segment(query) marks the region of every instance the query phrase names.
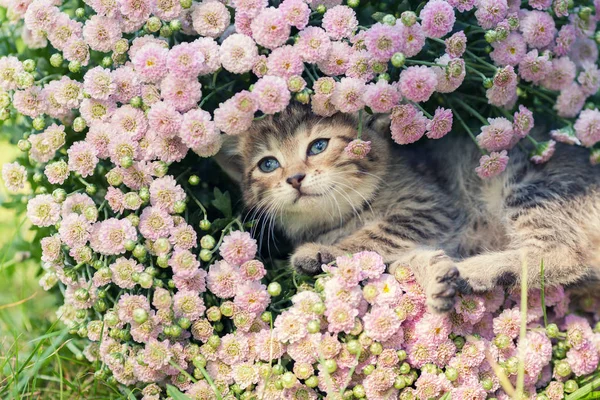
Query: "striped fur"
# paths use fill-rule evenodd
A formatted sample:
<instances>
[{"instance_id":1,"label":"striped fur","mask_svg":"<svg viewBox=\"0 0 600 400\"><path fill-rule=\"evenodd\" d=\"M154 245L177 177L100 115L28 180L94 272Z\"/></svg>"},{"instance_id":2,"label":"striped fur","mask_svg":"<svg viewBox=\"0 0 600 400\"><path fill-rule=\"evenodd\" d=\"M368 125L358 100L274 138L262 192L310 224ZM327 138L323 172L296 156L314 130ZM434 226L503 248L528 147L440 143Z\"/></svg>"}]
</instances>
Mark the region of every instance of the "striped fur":
<instances>
[{"instance_id":1,"label":"striped fur","mask_svg":"<svg viewBox=\"0 0 600 400\"><path fill-rule=\"evenodd\" d=\"M539 267L544 260L547 284L570 284L600 278L600 219L599 168L588 165L586 150L559 145L553 161L540 166L531 164L519 150L513 150L507 171L497 178L484 182L473 173L479 156L476 147L457 138L439 140L416 146L392 145L380 119L366 120L363 139L372 141L372 152L364 160L352 160L343 151L346 144L355 138L357 122L353 116L339 114L327 119L315 116L306 107L294 106L280 114L257 121L247 134L228 140L219 158L222 166L240 182L245 202L251 214L279 227L297 247L291 258L292 265L305 273L317 273L322 265L342 254L364 250L373 250L381 254L392 270L400 265L409 265L427 293L429 307L438 312L451 309L459 283L478 292L488 290L499 284L518 284L523 263L528 263L530 285L539 285ZM282 167L270 173L263 173L256 165L264 156L275 156ZM322 154L307 156L308 145L317 138L330 138L329 147ZM286 178L299 173L306 174L300 189L304 196L286 182Z\"/></svg>"}]
</instances>

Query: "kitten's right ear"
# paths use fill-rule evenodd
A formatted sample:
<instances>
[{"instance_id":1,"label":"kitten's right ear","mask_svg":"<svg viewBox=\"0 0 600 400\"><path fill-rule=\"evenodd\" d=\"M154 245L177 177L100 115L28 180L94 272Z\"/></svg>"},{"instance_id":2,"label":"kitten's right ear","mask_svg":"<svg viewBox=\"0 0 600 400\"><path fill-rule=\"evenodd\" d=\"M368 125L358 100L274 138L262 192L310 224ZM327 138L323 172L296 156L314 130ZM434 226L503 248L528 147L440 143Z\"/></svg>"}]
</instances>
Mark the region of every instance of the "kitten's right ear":
<instances>
[{"instance_id":1,"label":"kitten's right ear","mask_svg":"<svg viewBox=\"0 0 600 400\"><path fill-rule=\"evenodd\" d=\"M218 164L227 174L231 179L238 183L241 183L243 171L243 166L241 154L239 150L239 140L238 136L230 135L225 134L221 149L213 158Z\"/></svg>"}]
</instances>

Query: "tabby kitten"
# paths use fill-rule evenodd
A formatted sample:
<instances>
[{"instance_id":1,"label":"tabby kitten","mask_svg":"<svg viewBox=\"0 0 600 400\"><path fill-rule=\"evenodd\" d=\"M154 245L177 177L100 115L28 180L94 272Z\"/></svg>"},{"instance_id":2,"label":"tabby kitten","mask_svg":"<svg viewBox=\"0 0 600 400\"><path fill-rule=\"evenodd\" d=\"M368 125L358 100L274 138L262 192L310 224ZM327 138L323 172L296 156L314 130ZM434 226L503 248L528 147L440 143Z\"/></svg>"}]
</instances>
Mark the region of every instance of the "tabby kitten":
<instances>
[{"instance_id":1,"label":"tabby kitten","mask_svg":"<svg viewBox=\"0 0 600 400\"><path fill-rule=\"evenodd\" d=\"M540 261L544 262L547 284L571 284L600 277L600 180L599 167L589 166L585 149L559 145L551 163L533 165L521 150L513 149L507 170L500 177L483 181L474 173L480 154L474 145L455 138L430 141L423 145L399 146L391 143L386 117L366 120L362 139L371 141L372 151L362 160L351 159L343 150L356 137L357 121L353 116L341 113L327 119L312 114L308 108L296 105L279 114L256 122L246 134L228 138L219 158L224 169L240 183L246 206L275 224L297 247L290 259L294 267L308 274L319 273L322 265L345 253L371 250L380 253L392 271L399 265L409 265L425 291L430 309L441 313L451 309L460 283L477 292L518 283L523 263L529 267L528 282L533 286L539 285Z\"/></svg>"}]
</instances>

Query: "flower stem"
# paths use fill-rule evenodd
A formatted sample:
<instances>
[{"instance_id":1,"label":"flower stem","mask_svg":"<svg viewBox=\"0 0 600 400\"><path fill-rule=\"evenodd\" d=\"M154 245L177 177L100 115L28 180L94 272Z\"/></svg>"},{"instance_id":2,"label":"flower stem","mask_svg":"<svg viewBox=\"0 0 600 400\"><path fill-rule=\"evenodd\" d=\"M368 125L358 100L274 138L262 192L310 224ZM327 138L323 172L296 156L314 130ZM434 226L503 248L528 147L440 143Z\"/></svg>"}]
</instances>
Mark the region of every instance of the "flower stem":
<instances>
[{"instance_id":1,"label":"flower stem","mask_svg":"<svg viewBox=\"0 0 600 400\"><path fill-rule=\"evenodd\" d=\"M425 110L422 106L415 102L411 102L411 104L412 104L425 114L429 119L433 118L433 116Z\"/></svg>"},{"instance_id":2,"label":"flower stem","mask_svg":"<svg viewBox=\"0 0 600 400\"><path fill-rule=\"evenodd\" d=\"M431 62L416 60L408 59L404 62L420 65L433 66L444 68L447 66L445 65Z\"/></svg>"},{"instance_id":3,"label":"flower stem","mask_svg":"<svg viewBox=\"0 0 600 400\"><path fill-rule=\"evenodd\" d=\"M477 111L467 104L460 99L456 98L452 100L454 100L466 110L470 112L472 116L473 116L480 120L484 125L488 125L488 121L482 116Z\"/></svg>"},{"instance_id":4,"label":"flower stem","mask_svg":"<svg viewBox=\"0 0 600 400\"><path fill-rule=\"evenodd\" d=\"M236 81L232 81L217 88L216 88L203 99L202 100L199 105L199 109L200 108L204 105L206 101L212 97L212 96L220 91L225 88L229 86L234 85Z\"/></svg>"},{"instance_id":5,"label":"flower stem","mask_svg":"<svg viewBox=\"0 0 600 400\"><path fill-rule=\"evenodd\" d=\"M483 155L487 154L479 145L475 136L472 132L468 126L464 121L458 112L455 111L454 113L461 124L465 130L469 135L477 147Z\"/></svg>"},{"instance_id":6,"label":"flower stem","mask_svg":"<svg viewBox=\"0 0 600 400\"><path fill-rule=\"evenodd\" d=\"M362 135L363 121L363 110L361 109L358 114L358 130L357 139L359 139L360 140Z\"/></svg>"}]
</instances>

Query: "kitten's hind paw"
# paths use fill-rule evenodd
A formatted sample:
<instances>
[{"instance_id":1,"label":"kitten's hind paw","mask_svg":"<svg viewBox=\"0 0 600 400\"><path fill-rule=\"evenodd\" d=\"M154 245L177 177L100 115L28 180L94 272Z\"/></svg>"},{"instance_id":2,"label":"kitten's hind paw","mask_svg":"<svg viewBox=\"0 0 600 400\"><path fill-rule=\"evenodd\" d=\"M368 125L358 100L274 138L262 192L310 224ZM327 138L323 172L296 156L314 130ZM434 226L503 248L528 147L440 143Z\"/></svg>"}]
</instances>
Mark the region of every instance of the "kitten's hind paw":
<instances>
[{"instance_id":1,"label":"kitten's hind paw","mask_svg":"<svg viewBox=\"0 0 600 400\"><path fill-rule=\"evenodd\" d=\"M449 312L454 306L456 295L458 291L459 273L458 269L454 264L451 259L449 258L439 261L435 265L435 276L430 281L426 291L427 299L427 303L430 310L437 313L442 313Z\"/></svg>"},{"instance_id":2,"label":"kitten's hind paw","mask_svg":"<svg viewBox=\"0 0 600 400\"><path fill-rule=\"evenodd\" d=\"M322 265L334 261L337 256L338 251L329 246L325 246L314 243L308 243L297 248L291 258L291 263L294 268L301 273L309 275L314 275L320 273L322 270Z\"/></svg>"}]
</instances>

